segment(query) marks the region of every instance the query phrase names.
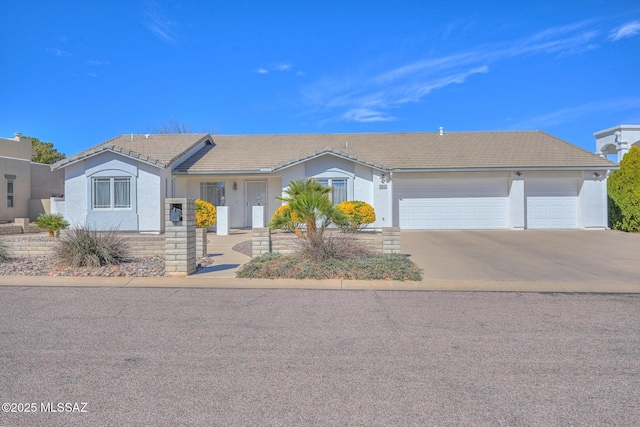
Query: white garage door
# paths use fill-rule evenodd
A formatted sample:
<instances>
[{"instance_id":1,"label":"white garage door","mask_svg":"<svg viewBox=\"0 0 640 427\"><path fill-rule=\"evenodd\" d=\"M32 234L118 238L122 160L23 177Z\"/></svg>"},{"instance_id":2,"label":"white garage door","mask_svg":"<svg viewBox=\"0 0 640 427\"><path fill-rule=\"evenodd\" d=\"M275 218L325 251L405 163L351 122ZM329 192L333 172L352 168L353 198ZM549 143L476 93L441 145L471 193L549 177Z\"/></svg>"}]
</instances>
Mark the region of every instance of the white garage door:
<instances>
[{"instance_id":1,"label":"white garage door","mask_svg":"<svg viewBox=\"0 0 640 427\"><path fill-rule=\"evenodd\" d=\"M507 180L466 180L398 181L394 183L399 207L399 225L401 229L498 229L507 227L507 199L508 193Z\"/></svg>"},{"instance_id":2,"label":"white garage door","mask_svg":"<svg viewBox=\"0 0 640 427\"><path fill-rule=\"evenodd\" d=\"M539 180L525 180L526 211L527 217L527 228L532 229L560 229L577 228L577 206L578 184L577 179L541 179Z\"/></svg>"}]
</instances>

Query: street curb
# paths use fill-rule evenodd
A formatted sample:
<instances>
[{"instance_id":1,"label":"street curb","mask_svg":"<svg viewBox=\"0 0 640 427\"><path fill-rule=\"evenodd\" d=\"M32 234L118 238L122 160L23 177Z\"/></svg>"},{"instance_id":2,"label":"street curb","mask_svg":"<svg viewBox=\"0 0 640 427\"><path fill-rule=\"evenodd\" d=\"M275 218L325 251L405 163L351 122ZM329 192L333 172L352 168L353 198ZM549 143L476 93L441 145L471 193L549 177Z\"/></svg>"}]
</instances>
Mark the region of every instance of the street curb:
<instances>
[{"instance_id":1,"label":"street curb","mask_svg":"<svg viewBox=\"0 0 640 427\"><path fill-rule=\"evenodd\" d=\"M640 284L594 282L594 283L502 281L402 281L382 280L366 281L334 279L330 280L261 279L215 278L193 276L184 277L105 277L41 276L0 276L0 286L9 287L80 287L133 288L238 289L295 289L318 290L369 290L402 291L447 291L470 292L521 292L544 293L615 293L640 294Z\"/></svg>"}]
</instances>

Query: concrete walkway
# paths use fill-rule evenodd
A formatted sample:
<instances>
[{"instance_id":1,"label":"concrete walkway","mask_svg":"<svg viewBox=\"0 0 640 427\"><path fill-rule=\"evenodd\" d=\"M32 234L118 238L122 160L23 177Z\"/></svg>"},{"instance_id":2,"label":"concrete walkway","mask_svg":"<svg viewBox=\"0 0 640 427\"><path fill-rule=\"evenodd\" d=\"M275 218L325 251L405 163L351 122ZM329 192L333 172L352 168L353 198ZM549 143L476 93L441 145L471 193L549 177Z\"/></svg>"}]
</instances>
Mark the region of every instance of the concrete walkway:
<instances>
[{"instance_id":1,"label":"concrete walkway","mask_svg":"<svg viewBox=\"0 0 640 427\"><path fill-rule=\"evenodd\" d=\"M239 267L251 258L231 249L237 244L251 239L251 230L232 230L229 236L220 236L209 234L208 252L214 259L214 264L193 275L184 278L154 277L98 277L0 276L0 286L45 286L92 287L127 287L136 288L155 287L178 288L234 288L295 289L376 290L432 291L455 291L524 292L604 293L640 293L640 281L623 283L618 282L592 281L516 280L488 280L481 278L474 280L444 280L431 277L427 274L422 281L396 281L388 280L362 281L337 279L333 280L257 279L239 279L234 276ZM426 248L423 242L416 243L416 239L409 238L403 248L404 252L411 248L412 256L420 268L425 268L422 250Z\"/></svg>"}]
</instances>

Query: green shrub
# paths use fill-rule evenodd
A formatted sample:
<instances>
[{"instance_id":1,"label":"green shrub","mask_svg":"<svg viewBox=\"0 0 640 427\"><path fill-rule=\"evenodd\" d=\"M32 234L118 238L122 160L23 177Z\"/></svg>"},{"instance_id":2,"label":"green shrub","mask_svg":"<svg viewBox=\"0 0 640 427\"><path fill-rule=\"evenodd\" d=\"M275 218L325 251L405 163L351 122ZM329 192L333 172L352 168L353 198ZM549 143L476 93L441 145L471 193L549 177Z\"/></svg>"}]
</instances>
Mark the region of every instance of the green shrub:
<instances>
[{"instance_id":1,"label":"green shrub","mask_svg":"<svg viewBox=\"0 0 640 427\"><path fill-rule=\"evenodd\" d=\"M10 258L9 255L8 249L5 242L0 241L0 262L2 262L6 261Z\"/></svg>"},{"instance_id":2,"label":"green shrub","mask_svg":"<svg viewBox=\"0 0 640 427\"><path fill-rule=\"evenodd\" d=\"M620 163L620 169L611 173L607 181L609 200L609 220L611 228L629 232L640 232L640 148L636 146L632 146L629 152L625 155Z\"/></svg>"},{"instance_id":3,"label":"green shrub","mask_svg":"<svg viewBox=\"0 0 640 427\"><path fill-rule=\"evenodd\" d=\"M86 228L74 227L66 234L61 237L55 249L55 255L59 263L65 265L73 267L97 267L107 265L113 265L123 263L130 259L130 251L127 243L116 230L99 231L91 228Z\"/></svg>"},{"instance_id":4,"label":"green shrub","mask_svg":"<svg viewBox=\"0 0 640 427\"><path fill-rule=\"evenodd\" d=\"M40 214L34 223L39 227L48 230L49 236L53 237L54 235L59 236L60 230L65 229L69 227L69 223L65 220L62 214Z\"/></svg>"},{"instance_id":5,"label":"green shrub","mask_svg":"<svg viewBox=\"0 0 640 427\"><path fill-rule=\"evenodd\" d=\"M351 259L345 260L331 259L320 262L304 259L296 255L284 255L272 253L268 253L255 258L241 268L237 273L238 278L260 278L279 279L286 278L323 280L328 279L377 280L421 280L421 272L413 262L403 255L397 254L374 255L358 259Z\"/></svg>"}]
</instances>

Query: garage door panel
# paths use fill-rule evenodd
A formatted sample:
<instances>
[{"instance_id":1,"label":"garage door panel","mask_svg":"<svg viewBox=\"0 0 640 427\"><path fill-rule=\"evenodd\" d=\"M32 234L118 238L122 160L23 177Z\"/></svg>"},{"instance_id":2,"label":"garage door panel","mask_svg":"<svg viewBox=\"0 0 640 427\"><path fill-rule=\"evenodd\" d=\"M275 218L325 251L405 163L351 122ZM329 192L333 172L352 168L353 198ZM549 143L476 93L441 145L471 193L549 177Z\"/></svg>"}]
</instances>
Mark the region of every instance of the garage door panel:
<instances>
[{"instance_id":1,"label":"garage door panel","mask_svg":"<svg viewBox=\"0 0 640 427\"><path fill-rule=\"evenodd\" d=\"M527 228L533 229L548 228L577 228L577 206L578 186L577 179L551 179L547 180L539 180L525 181L526 210L527 218Z\"/></svg>"},{"instance_id":2,"label":"garage door panel","mask_svg":"<svg viewBox=\"0 0 640 427\"><path fill-rule=\"evenodd\" d=\"M399 224L402 229L474 229L484 228L491 229L507 227L507 200L508 190L506 180L443 181L438 180L430 182L400 182L396 185L399 207ZM422 208L418 214L409 208L418 206Z\"/></svg>"}]
</instances>

